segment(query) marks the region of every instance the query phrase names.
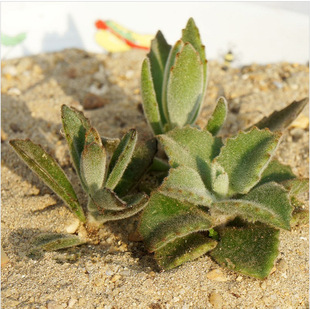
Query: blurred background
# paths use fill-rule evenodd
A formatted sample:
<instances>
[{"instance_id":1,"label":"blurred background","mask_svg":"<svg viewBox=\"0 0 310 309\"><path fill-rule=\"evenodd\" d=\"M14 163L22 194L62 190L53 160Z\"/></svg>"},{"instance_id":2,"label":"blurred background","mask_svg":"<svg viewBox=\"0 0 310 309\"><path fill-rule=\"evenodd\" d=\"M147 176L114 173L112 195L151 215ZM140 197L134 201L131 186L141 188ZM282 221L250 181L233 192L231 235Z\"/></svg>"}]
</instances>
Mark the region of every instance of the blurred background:
<instances>
[{"instance_id":1,"label":"blurred background","mask_svg":"<svg viewBox=\"0 0 310 309\"><path fill-rule=\"evenodd\" d=\"M176 1L166 2L129 2L11 2L1 3L1 59L21 57L46 52L58 51L67 48L78 48L97 53L108 52L111 45L121 46L131 48L143 48L147 43L148 35L154 35L159 28L164 34L169 44L173 44L181 35L180 29L184 28L189 17L193 17L199 29L203 42L206 46L207 58L221 60L229 51L234 54L235 65L244 65L255 62L261 64L284 61L306 64L309 60L309 25L310 5L309 1L267 2L180 2ZM98 29L95 24L100 19L104 28ZM132 38L137 38L134 45Z\"/></svg>"}]
</instances>

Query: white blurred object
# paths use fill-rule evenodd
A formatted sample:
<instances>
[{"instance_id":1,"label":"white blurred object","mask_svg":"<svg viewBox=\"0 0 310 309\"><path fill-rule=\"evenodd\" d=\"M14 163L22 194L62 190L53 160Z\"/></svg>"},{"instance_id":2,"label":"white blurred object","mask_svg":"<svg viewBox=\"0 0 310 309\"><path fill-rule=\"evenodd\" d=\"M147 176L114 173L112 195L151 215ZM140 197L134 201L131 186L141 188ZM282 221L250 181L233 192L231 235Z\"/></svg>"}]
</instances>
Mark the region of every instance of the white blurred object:
<instances>
[{"instance_id":1,"label":"white blurred object","mask_svg":"<svg viewBox=\"0 0 310 309\"><path fill-rule=\"evenodd\" d=\"M219 50L225 50L229 44L233 44L238 53L242 55L238 60L238 64L248 64L253 62L262 64L282 61L304 63L309 60L309 2L163 2L142 2L14 2L1 3L1 33L12 36L26 31L27 37L20 45L13 47L1 47L1 58L12 58L41 53L57 51L72 47L84 49L91 52L105 52L95 41L96 28L95 23L96 19L113 20L138 33L155 34L158 29L162 30L168 42L172 44L179 39L189 17L193 17L200 31L206 50L208 59L220 59Z\"/></svg>"}]
</instances>

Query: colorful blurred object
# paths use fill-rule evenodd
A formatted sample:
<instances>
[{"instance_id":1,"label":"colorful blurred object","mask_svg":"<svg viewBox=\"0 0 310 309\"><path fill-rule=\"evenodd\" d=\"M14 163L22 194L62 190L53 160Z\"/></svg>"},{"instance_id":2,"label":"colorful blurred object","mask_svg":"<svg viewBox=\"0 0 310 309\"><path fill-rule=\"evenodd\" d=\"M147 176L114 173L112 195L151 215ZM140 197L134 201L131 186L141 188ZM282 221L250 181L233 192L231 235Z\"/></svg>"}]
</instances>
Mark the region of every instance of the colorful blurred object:
<instances>
[{"instance_id":1,"label":"colorful blurred object","mask_svg":"<svg viewBox=\"0 0 310 309\"><path fill-rule=\"evenodd\" d=\"M26 33L22 33L18 34L15 36L9 36L2 33L1 34L1 45L8 46L14 46L19 44L24 41L26 37Z\"/></svg>"},{"instance_id":2,"label":"colorful blurred object","mask_svg":"<svg viewBox=\"0 0 310 309\"><path fill-rule=\"evenodd\" d=\"M104 21L98 20L95 24L98 30L95 36L96 42L106 50L109 52L120 52L129 50L135 48L140 49L149 50L151 41L154 37L153 35L141 35L127 29L113 21L109 20Z\"/></svg>"}]
</instances>

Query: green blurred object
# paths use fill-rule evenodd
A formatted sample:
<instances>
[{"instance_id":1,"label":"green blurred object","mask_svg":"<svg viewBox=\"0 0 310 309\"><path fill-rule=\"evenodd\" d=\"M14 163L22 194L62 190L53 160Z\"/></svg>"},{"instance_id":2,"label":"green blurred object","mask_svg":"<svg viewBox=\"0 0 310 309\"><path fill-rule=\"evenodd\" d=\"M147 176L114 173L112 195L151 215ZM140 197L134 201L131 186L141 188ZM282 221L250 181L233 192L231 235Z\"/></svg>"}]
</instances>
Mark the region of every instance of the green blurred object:
<instances>
[{"instance_id":1,"label":"green blurred object","mask_svg":"<svg viewBox=\"0 0 310 309\"><path fill-rule=\"evenodd\" d=\"M26 33L22 33L18 34L15 36L9 36L2 33L1 34L1 45L8 46L14 46L19 44L23 41L24 41L26 37Z\"/></svg>"}]
</instances>

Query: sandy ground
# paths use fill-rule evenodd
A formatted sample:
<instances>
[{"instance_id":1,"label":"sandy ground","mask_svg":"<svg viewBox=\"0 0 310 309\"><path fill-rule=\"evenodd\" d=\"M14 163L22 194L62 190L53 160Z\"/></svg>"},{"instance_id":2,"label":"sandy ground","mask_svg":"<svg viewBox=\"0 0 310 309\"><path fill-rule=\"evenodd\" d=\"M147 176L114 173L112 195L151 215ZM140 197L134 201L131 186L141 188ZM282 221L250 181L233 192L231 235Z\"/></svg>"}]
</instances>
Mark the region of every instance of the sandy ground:
<instances>
[{"instance_id":1,"label":"sandy ground","mask_svg":"<svg viewBox=\"0 0 310 309\"><path fill-rule=\"evenodd\" d=\"M91 54L78 50L66 50L62 52L2 61L2 110L1 159L2 183L1 236L2 246L10 260L1 269L2 308L86 308L227 308L267 308L282 309L309 308L308 295L309 284L308 267L309 249L308 226L298 226L290 232L282 231L280 251L273 273L265 280L253 279L221 268L206 255L171 271L160 272L153 259L145 250L142 243L129 241L127 236L135 231L137 218L107 224L99 230L94 230L88 234L89 243L76 248L55 252L48 252L40 257L27 255L32 237L44 232L55 233L67 233L78 222L65 205L26 167L12 150L8 143L11 138L30 138L52 153L69 176L78 192L81 202L85 202L70 162L69 154L61 132L60 107L64 103L84 111L102 136L119 137L130 128L137 127L140 137L150 137L151 133L142 114L139 86L140 67L145 53L138 51L109 55ZM218 95L226 95L231 112L223 133L233 133L258 121L261 117L285 106L291 102L308 96L309 72L307 65L285 63L262 66L256 65L224 71L219 63L211 62L209 68L208 96L198 123L204 125ZM285 132L282 143L277 152L277 156L283 163L290 164L298 175L308 178L308 107L289 129ZM76 231L82 236L87 236L86 230L81 227Z\"/></svg>"}]
</instances>

